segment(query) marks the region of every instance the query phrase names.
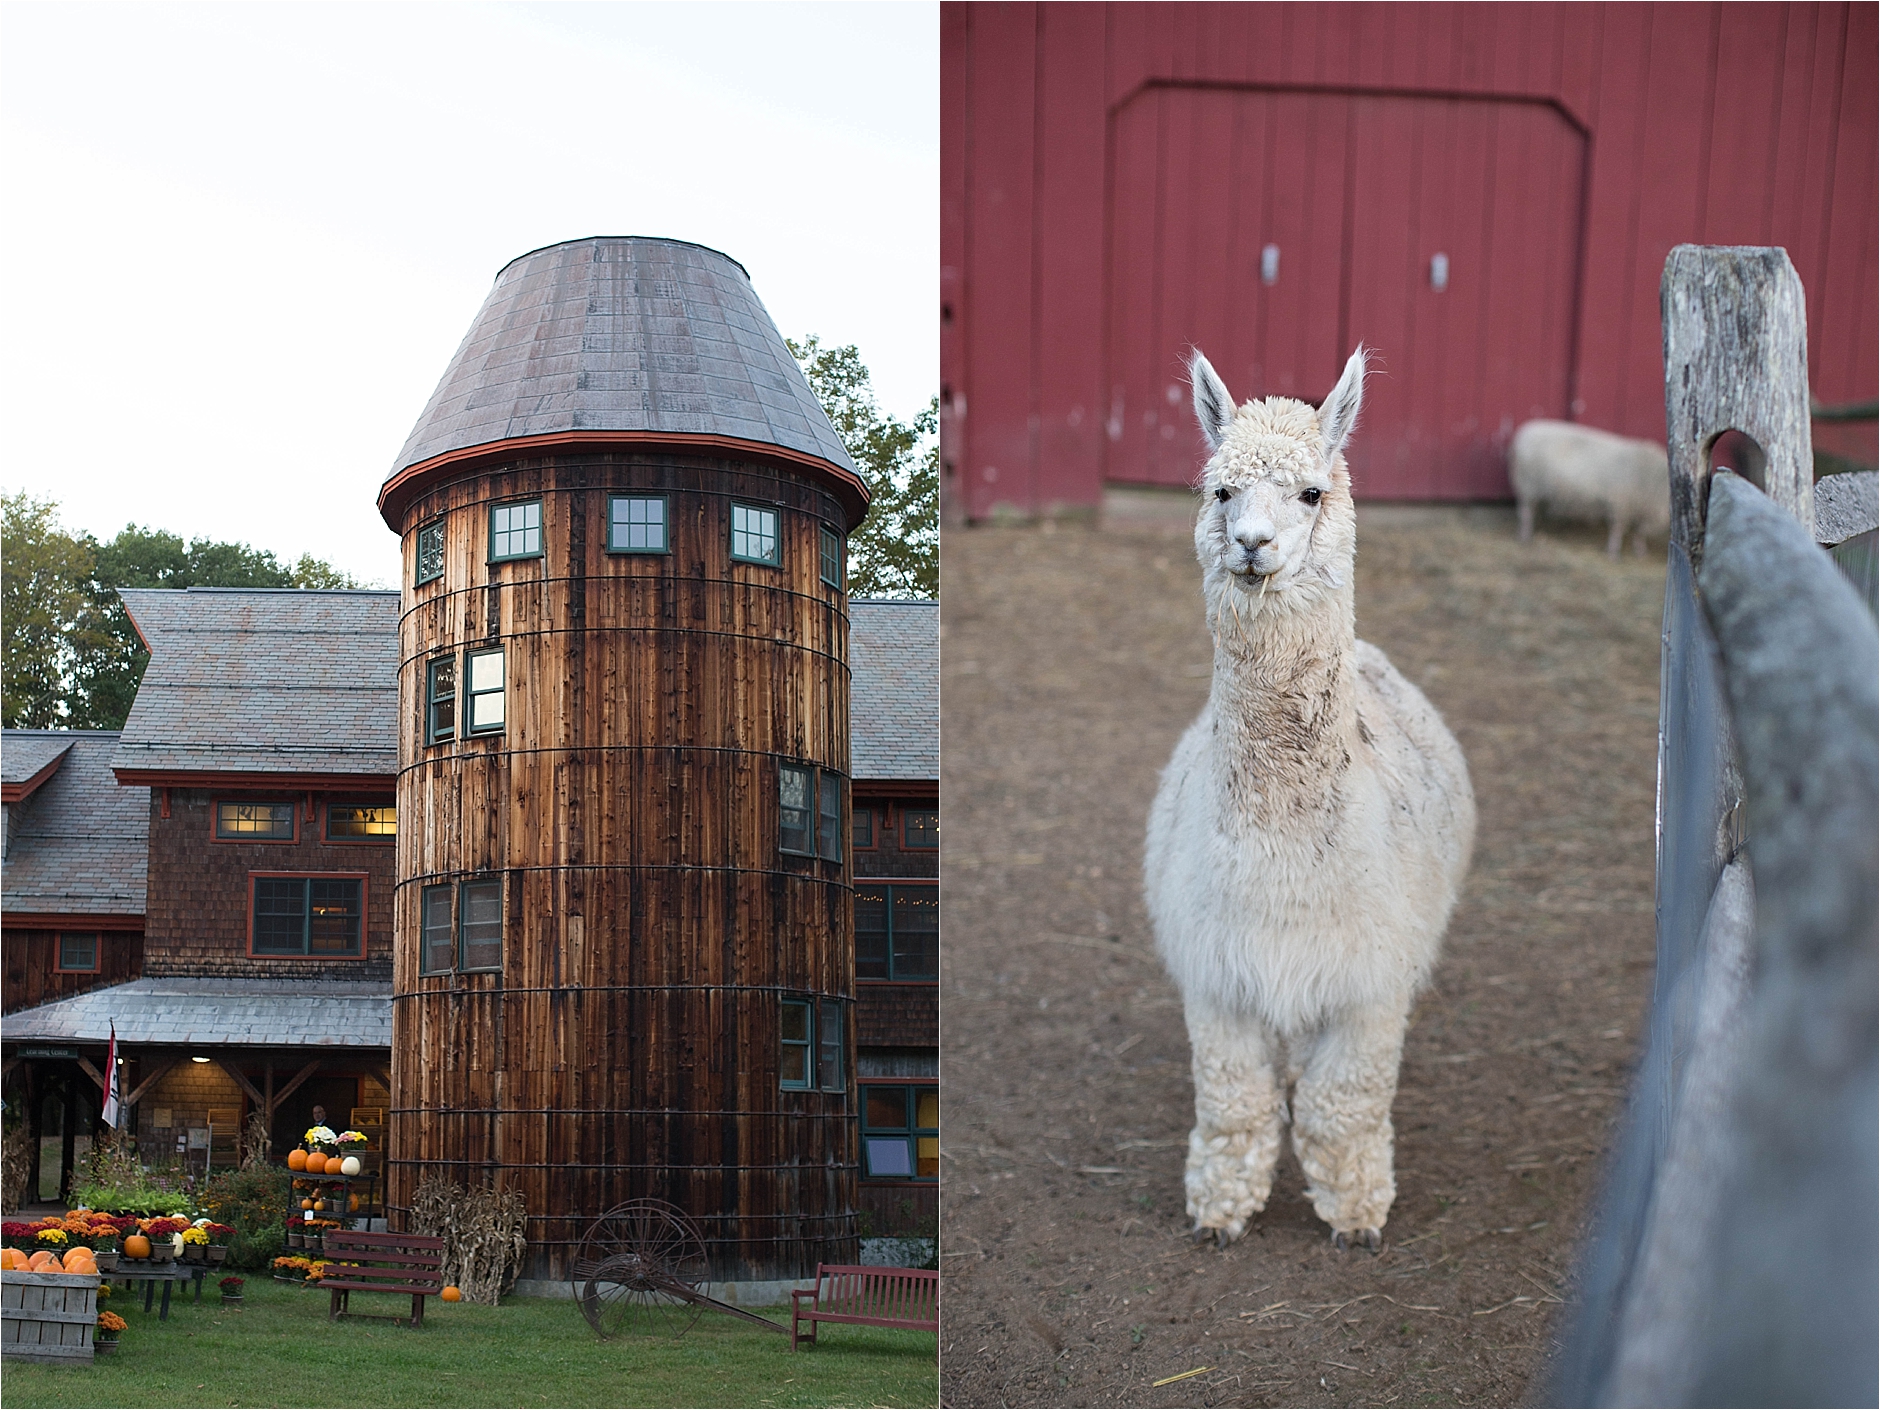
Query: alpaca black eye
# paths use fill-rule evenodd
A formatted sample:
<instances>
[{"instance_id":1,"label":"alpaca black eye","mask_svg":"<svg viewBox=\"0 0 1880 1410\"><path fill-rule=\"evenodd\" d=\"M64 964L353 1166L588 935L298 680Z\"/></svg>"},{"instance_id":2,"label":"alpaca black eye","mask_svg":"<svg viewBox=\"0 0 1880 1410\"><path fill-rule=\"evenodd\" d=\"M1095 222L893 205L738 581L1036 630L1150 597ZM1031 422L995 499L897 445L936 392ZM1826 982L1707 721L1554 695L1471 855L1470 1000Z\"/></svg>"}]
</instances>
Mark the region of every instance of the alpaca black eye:
<instances>
[{"instance_id":1,"label":"alpaca black eye","mask_svg":"<svg viewBox=\"0 0 1880 1410\"><path fill-rule=\"evenodd\" d=\"M1318 504L1322 496L1322 491L1317 488L1308 488L1301 493L1300 500L1309 506L1314 506Z\"/></svg>"},{"instance_id":2,"label":"alpaca black eye","mask_svg":"<svg viewBox=\"0 0 1880 1410\"><path fill-rule=\"evenodd\" d=\"M1225 502L1231 498L1231 492L1227 489L1223 487L1216 490L1216 497L1218 501Z\"/></svg>"}]
</instances>

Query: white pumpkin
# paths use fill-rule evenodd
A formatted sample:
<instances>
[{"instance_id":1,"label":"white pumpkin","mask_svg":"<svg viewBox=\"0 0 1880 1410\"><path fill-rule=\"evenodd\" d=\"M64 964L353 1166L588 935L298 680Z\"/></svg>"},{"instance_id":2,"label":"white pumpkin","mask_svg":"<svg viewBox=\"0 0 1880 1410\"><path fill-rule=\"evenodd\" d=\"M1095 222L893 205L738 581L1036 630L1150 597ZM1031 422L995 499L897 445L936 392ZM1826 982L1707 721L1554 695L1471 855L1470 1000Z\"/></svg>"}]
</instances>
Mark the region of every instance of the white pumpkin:
<instances>
[{"instance_id":1,"label":"white pumpkin","mask_svg":"<svg viewBox=\"0 0 1880 1410\"><path fill-rule=\"evenodd\" d=\"M355 1156L347 1156L341 1161L340 1170L343 1175L350 1176L358 1175L362 1168L359 1159Z\"/></svg>"}]
</instances>

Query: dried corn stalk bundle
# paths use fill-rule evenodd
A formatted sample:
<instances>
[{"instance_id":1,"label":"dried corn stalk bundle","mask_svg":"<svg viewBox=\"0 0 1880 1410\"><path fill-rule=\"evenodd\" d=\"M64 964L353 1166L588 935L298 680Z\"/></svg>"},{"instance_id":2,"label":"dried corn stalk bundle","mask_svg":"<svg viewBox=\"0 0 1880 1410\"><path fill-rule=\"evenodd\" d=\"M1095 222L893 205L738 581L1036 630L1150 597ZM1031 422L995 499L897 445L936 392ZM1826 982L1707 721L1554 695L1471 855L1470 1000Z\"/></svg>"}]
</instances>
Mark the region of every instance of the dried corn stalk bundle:
<instances>
[{"instance_id":1,"label":"dried corn stalk bundle","mask_svg":"<svg viewBox=\"0 0 1880 1410\"><path fill-rule=\"evenodd\" d=\"M263 1167L271 1163L271 1135L268 1122L263 1114L258 1110L252 1113L240 1138L240 1163L243 1170Z\"/></svg>"},{"instance_id":2,"label":"dried corn stalk bundle","mask_svg":"<svg viewBox=\"0 0 1880 1410\"><path fill-rule=\"evenodd\" d=\"M25 1193L31 1165L28 1129L23 1124L7 1128L0 1144L0 1208L9 1213L17 1211Z\"/></svg>"},{"instance_id":3,"label":"dried corn stalk bundle","mask_svg":"<svg viewBox=\"0 0 1880 1410\"><path fill-rule=\"evenodd\" d=\"M499 1191L486 1186L465 1191L462 1187L435 1177L422 1182L414 1192L410 1220L411 1232L445 1239L442 1270L444 1283L458 1285L465 1300L495 1306L501 1294L511 1288L526 1251L524 1197L517 1191Z\"/></svg>"}]
</instances>

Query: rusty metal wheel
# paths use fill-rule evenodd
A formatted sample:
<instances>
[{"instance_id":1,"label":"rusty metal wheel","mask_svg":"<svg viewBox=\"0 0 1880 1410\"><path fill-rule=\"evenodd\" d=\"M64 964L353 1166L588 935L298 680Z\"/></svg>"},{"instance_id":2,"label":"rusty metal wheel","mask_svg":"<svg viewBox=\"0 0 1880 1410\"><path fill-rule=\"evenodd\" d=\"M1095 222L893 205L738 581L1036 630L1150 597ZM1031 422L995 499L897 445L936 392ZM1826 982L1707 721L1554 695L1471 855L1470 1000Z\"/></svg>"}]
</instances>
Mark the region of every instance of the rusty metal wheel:
<instances>
[{"instance_id":1,"label":"rusty metal wheel","mask_svg":"<svg viewBox=\"0 0 1880 1410\"><path fill-rule=\"evenodd\" d=\"M577 1250L572 1272L573 1292L586 1320L603 1340L622 1334L682 1336L697 1320L703 1308L691 1298L707 1279L708 1265L704 1244L696 1226L680 1208L656 1199L641 1199L622 1204L600 1216L586 1231Z\"/></svg>"}]
</instances>

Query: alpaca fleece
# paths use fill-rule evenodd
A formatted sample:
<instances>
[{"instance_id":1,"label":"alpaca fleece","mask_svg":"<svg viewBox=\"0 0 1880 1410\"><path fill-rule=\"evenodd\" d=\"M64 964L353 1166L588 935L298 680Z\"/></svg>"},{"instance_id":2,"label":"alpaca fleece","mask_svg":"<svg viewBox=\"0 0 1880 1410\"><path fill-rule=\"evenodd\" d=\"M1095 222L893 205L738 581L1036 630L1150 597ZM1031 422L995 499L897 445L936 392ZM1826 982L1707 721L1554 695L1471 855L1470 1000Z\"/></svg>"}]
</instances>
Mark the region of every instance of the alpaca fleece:
<instances>
[{"instance_id":1,"label":"alpaca fleece","mask_svg":"<svg viewBox=\"0 0 1880 1410\"><path fill-rule=\"evenodd\" d=\"M1281 1141L1288 1125L1315 1210L1342 1247L1355 1237L1376 1249L1395 1193L1391 1112L1408 1012L1434 961L1472 851L1475 813L1465 760L1437 712L1376 648L1354 638L1355 514L1343 451L1361 404L1365 350L1357 349L1321 411L1286 397L1236 407L1214 370L1197 351L1190 362L1196 411L1211 448L1194 535L1215 658L1209 702L1175 749L1151 810L1145 857L1145 895L1162 960L1181 990L1192 1051L1196 1106L1184 1185L1195 1230L1226 1244L1241 1236L1268 1199Z\"/></svg>"}]
</instances>

